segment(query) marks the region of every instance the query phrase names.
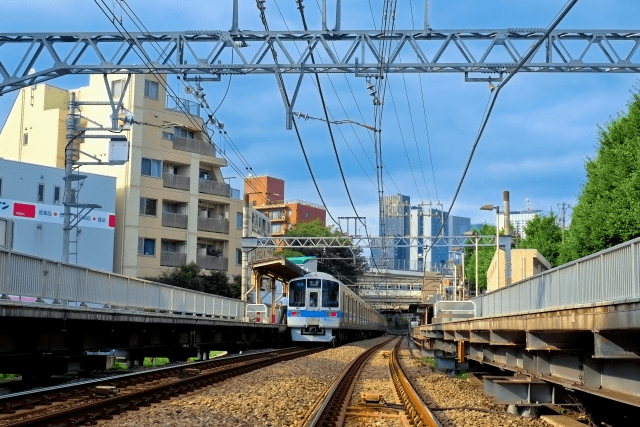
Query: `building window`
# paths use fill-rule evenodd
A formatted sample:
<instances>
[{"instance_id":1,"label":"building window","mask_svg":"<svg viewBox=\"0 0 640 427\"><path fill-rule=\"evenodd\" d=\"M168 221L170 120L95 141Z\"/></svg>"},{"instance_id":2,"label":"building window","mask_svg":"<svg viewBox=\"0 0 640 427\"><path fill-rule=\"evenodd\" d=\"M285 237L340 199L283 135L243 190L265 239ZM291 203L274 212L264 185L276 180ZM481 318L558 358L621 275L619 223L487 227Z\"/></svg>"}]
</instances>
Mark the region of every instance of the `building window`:
<instances>
[{"instance_id":1,"label":"building window","mask_svg":"<svg viewBox=\"0 0 640 427\"><path fill-rule=\"evenodd\" d=\"M276 234L281 232L283 231L282 224L272 224L271 227L271 232L272 234Z\"/></svg>"},{"instance_id":2,"label":"building window","mask_svg":"<svg viewBox=\"0 0 640 427\"><path fill-rule=\"evenodd\" d=\"M162 162L158 160L142 158L141 169L141 174L147 176L158 177L162 177Z\"/></svg>"},{"instance_id":3,"label":"building window","mask_svg":"<svg viewBox=\"0 0 640 427\"><path fill-rule=\"evenodd\" d=\"M242 263L242 251L240 249L236 249L236 265L241 265Z\"/></svg>"},{"instance_id":4,"label":"building window","mask_svg":"<svg viewBox=\"0 0 640 427\"><path fill-rule=\"evenodd\" d=\"M25 133L23 135L23 145L28 145L29 140L28 135L29 134Z\"/></svg>"},{"instance_id":5,"label":"building window","mask_svg":"<svg viewBox=\"0 0 640 427\"><path fill-rule=\"evenodd\" d=\"M38 202L44 202L45 185L43 184L38 184L37 199Z\"/></svg>"},{"instance_id":6,"label":"building window","mask_svg":"<svg viewBox=\"0 0 640 427\"><path fill-rule=\"evenodd\" d=\"M156 216L157 212L157 199L151 199L143 197L140 197L140 215Z\"/></svg>"},{"instance_id":7,"label":"building window","mask_svg":"<svg viewBox=\"0 0 640 427\"><path fill-rule=\"evenodd\" d=\"M236 218L236 225L237 229L242 229L243 227L243 214L239 212L238 211Z\"/></svg>"},{"instance_id":8,"label":"building window","mask_svg":"<svg viewBox=\"0 0 640 427\"><path fill-rule=\"evenodd\" d=\"M60 202L60 194L61 190L60 186L55 186L54 189L54 196L53 198L54 204L59 204Z\"/></svg>"},{"instance_id":9,"label":"building window","mask_svg":"<svg viewBox=\"0 0 640 427\"><path fill-rule=\"evenodd\" d=\"M196 134L192 131L182 128L178 127L174 127L174 136L189 139L194 139Z\"/></svg>"},{"instance_id":10,"label":"building window","mask_svg":"<svg viewBox=\"0 0 640 427\"><path fill-rule=\"evenodd\" d=\"M155 256L155 239L143 238L139 238L138 243L138 253L142 255L153 256Z\"/></svg>"},{"instance_id":11,"label":"building window","mask_svg":"<svg viewBox=\"0 0 640 427\"><path fill-rule=\"evenodd\" d=\"M144 95L147 98L156 99L157 101L158 97L158 90L159 86L158 82L155 81L145 80Z\"/></svg>"},{"instance_id":12,"label":"building window","mask_svg":"<svg viewBox=\"0 0 640 427\"><path fill-rule=\"evenodd\" d=\"M124 80L116 80L111 83L112 98L117 99L115 98L119 99L121 97L123 88L124 88Z\"/></svg>"},{"instance_id":13,"label":"building window","mask_svg":"<svg viewBox=\"0 0 640 427\"><path fill-rule=\"evenodd\" d=\"M172 133L164 131L162 131L162 138L168 140L173 140L174 135Z\"/></svg>"},{"instance_id":14,"label":"building window","mask_svg":"<svg viewBox=\"0 0 640 427\"><path fill-rule=\"evenodd\" d=\"M310 213L307 211L305 214L306 218L309 218L310 217Z\"/></svg>"}]
</instances>

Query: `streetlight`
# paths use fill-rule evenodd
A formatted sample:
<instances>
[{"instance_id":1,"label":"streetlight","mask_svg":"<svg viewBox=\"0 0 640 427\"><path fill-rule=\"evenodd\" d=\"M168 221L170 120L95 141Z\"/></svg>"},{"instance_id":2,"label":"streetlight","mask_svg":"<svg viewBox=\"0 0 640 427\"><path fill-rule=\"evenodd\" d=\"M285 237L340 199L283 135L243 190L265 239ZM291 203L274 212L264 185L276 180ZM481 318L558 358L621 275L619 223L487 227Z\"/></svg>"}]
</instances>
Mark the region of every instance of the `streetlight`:
<instances>
[{"instance_id":1,"label":"streetlight","mask_svg":"<svg viewBox=\"0 0 640 427\"><path fill-rule=\"evenodd\" d=\"M474 236L475 238L475 293L476 297L479 295L478 282L478 231L474 229L473 231L468 231L463 234L466 236Z\"/></svg>"},{"instance_id":2,"label":"streetlight","mask_svg":"<svg viewBox=\"0 0 640 427\"><path fill-rule=\"evenodd\" d=\"M497 281L498 279L497 288L501 287L500 286L500 272L499 268L500 264L500 254L499 249L500 251L499 240L499 206L495 206L492 204L484 204L479 210L491 211L495 209L496 211L496 257L497 264L496 262ZM488 282L487 287L488 289Z\"/></svg>"},{"instance_id":3,"label":"streetlight","mask_svg":"<svg viewBox=\"0 0 640 427\"><path fill-rule=\"evenodd\" d=\"M465 276L464 263L464 259L465 253L464 248L459 247L455 247L451 250L455 253L461 252L462 267L462 271L461 278L463 294L461 299L463 300L464 298L464 290ZM456 281L456 283L456 301L457 299L457 293L458 285ZM456 268L456 273L457 271L457 266Z\"/></svg>"}]
</instances>

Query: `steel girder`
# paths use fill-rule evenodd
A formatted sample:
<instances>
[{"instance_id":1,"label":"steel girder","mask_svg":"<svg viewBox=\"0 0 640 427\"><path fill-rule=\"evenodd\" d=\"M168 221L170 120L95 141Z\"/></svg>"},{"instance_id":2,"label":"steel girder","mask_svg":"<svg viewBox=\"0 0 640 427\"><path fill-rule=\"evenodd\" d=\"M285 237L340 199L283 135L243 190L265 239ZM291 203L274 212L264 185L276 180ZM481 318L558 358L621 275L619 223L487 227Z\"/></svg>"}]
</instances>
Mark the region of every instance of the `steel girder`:
<instances>
[{"instance_id":1,"label":"steel girder","mask_svg":"<svg viewBox=\"0 0 640 427\"><path fill-rule=\"evenodd\" d=\"M389 237L385 238L375 237L366 237L345 236L341 237L248 237L242 238L242 248L248 250L259 248L351 248L359 247L378 248L386 247L388 249L404 247L446 247L450 246L471 247L475 246L475 236L428 237L413 238L399 237ZM478 246L495 246L495 235L478 235Z\"/></svg>"},{"instance_id":2,"label":"steel girder","mask_svg":"<svg viewBox=\"0 0 640 427\"><path fill-rule=\"evenodd\" d=\"M359 76L375 76L384 73L464 73L468 81L500 80L502 74L509 72L544 31L541 27L487 30L397 30L385 32L379 30L347 31L208 31L133 33L125 35L115 32L85 33L68 33L0 34L0 95L18 89L69 74L122 73L150 73L150 67L162 73L231 75L272 74L278 70L269 52L272 44L278 52L279 71L286 74L315 73L347 73ZM640 71L640 59L636 54L640 45L640 30L555 30L519 72L636 73ZM383 40L391 41L391 52L382 56L380 46ZM316 65L309 60L311 53L316 54ZM231 63L231 51L236 59Z\"/></svg>"}]
</instances>

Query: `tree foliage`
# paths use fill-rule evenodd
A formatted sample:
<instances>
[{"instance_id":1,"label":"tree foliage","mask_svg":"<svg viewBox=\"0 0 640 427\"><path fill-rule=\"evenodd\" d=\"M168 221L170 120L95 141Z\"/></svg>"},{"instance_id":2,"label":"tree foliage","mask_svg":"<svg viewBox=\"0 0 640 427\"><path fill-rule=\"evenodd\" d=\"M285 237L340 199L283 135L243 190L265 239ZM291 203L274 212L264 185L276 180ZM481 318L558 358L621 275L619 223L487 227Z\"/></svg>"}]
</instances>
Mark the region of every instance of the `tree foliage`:
<instances>
[{"instance_id":1,"label":"tree foliage","mask_svg":"<svg viewBox=\"0 0 640 427\"><path fill-rule=\"evenodd\" d=\"M308 256L315 256L318 260L318 271L330 274L347 284L354 283L363 273L366 266L366 261L362 254L362 249L354 249L353 251L347 248L326 249L326 248L306 248L297 250L285 249L277 254L285 257ZM309 222L299 223L293 226L287 233L287 237L341 237L343 233L328 226L324 226L317 218Z\"/></svg>"},{"instance_id":2,"label":"tree foliage","mask_svg":"<svg viewBox=\"0 0 640 427\"><path fill-rule=\"evenodd\" d=\"M562 230L557 224L557 219L552 210L548 216L542 215L538 215L529 221L525 229L526 238L520 241L518 247L522 249L536 249L550 262L553 267L559 265L559 256L562 245Z\"/></svg>"},{"instance_id":3,"label":"tree foliage","mask_svg":"<svg viewBox=\"0 0 640 427\"><path fill-rule=\"evenodd\" d=\"M567 262L613 246L640 236L640 95L634 94L628 106L627 111L608 123L605 128L600 130L599 143L595 157L586 161L585 166L587 179L583 186L577 203L573 210L572 221L560 254L560 261Z\"/></svg>"},{"instance_id":4,"label":"tree foliage","mask_svg":"<svg viewBox=\"0 0 640 427\"><path fill-rule=\"evenodd\" d=\"M153 278L146 278L149 280L182 288L226 297L239 298L240 296L239 276L234 276L233 281L229 282L227 275L223 272L219 271L211 271L210 274L203 273L195 262L191 263L165 271L160 276Z\"/></svg>"},{"instance_id":5,"label":"tree foliage","mask_svg":"<svg viewBox=\"0 0 640 427\"><path fill-rule=\"evenodd\" d=\"M478 286L480 290L487 289L487 271L495 254L495 246L478 247ZM475 289L475 276L476 255L474 246L467 246L465 250L465 279L470 285L471 289ZM496 227L484 224L478 231L477 229L479 235L496 235ZM475 243L474 239L470 238L468 243Z\"/></svg>"}]
</instances>

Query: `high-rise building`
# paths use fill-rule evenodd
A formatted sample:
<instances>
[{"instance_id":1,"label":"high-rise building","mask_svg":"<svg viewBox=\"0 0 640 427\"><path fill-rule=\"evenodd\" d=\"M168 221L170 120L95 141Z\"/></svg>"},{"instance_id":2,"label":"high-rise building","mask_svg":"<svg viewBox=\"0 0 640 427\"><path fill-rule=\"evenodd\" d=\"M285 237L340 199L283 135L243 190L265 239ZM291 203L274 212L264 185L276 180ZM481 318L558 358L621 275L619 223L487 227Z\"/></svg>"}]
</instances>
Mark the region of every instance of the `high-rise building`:
<instances>
[{"instance_id":1,"label":"high-rise building","mask_svg":"<svg viewBox=\"0 0 640 427\"><path fill-rule=\"evenodd\" d=\"M245 195L248 195L250 205L256 210L265 214L271 222L271 236L283 236L294 224L313 221L314 219L318 219L324 227L326 224L326 211L323 206L303 201L297 200L286 201L284 196L285 194L285 182L280 179L268 176L256 176L246 178L244 186Z\"/></svg>"},{"instance_id":2,"label":"high-rise building","mask_svg":"<svg viewBox=\"0 0 640 427\"><path fill-rule=\"evenodd\" d=\"M525 229L529 221L530 221L537 216L543 212L540 210L526 210L524 211L510 211L509 217L511 226L512 227L511 234L520 236L522 239L526 238ZM501 229L503 228L504 220L504 213L500 213L498 216L498 223Z\"/></svg>"},{"instance_id":3,"label":"high-rise building","mask_svg":"<svg viewBox=\"0 0 640 427\"><path fill-rule=\"evenodd\" d=\"M216 155L215 146L206 134L201 132L203 122L199 115L200 104L183 99L176 100L166 94L164 81L149 75L133 75L123 98L124 107L135 115L136 120L143 123L121 133L129 142L129 160L123 166L82 166L80 170L116 177L116 214L114 271L129 276L156 277L165 269L194 261L203 269L224 271L230 274L240 274L240 241L242 230L242 202L237 191L224 181L221 170L228 163ZM43 84L21 90L0 135L0 156L21 161L64 168L64 153L66 145L66 124L70 91ZM83 162L107 161L108 139L78 137L76 157ZM111 105L80 105L81 127L111 127ZM108 93L102 75L91 75L89 85L74 90L77 101L108 101ZM126 80L124 75L108 75L107 80L114 98L120 98Z\"/></svg>"},{"instance_id":4,"label":"high-rise building","mask_svg":"<svg viewBox=\"0 0 640 427\"><path fill-rule=\"evenodd\" d=\"M375 265L396 270L427 271L437 271L441 269L449 258L450 248L441 246L425 249L426 242L425 237L436 236L440 231L444 217L447 217L447 223L442 231L441 236L460 236L470 229L470 218L447 216L447 212L425 205L411 206L410 197L403 195L392 195L382 198L384 218L384 228L381 220L380 231L381 236L385 233L392 240L384 252L382 248L372 248L372 255ZM408 247L397 247L396 243L403 238L412 238L420 246Z\"/></svg>"}]
</instances>

